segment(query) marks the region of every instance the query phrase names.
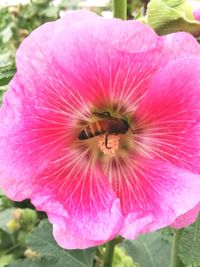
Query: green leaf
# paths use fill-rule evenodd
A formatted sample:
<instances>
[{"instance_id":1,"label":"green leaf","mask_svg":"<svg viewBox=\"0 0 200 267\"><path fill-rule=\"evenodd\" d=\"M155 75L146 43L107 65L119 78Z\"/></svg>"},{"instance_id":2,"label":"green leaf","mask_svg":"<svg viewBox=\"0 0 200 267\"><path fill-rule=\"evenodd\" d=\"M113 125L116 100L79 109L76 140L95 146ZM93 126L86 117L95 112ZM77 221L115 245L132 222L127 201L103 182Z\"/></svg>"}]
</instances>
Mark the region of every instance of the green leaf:
<instances>
[{"instance_id":1,"label":"green leaf","mask_svg":"<svg viewBox=\"0 0 200 267\"><path fill-rule=\"evenodd\" d=\"M174 231L176 231L170 227L164 227L166 228L162 228L162 229L158 231L162 234L163 239L164 239L170 242L173 242L174 235Z\"/></svg>"},{"instance_id":2,"label":"green leaf","mask_svg":"<svg viewBox=\"0 0 200 267\"><path fill-rule=\"evenodd\" d=\"M12 240L10 235L6 232L1 229L0 230L0 251L1 251L10 247L11 245L12 247Z\"/></svg>"},{"instance_id":3,"label":"green leaf","mask_svg":"<svg viewBox=\"0 0 200 267\"><path fill-rule=\"evenodd\" d=\"M58 13L59 11L57 7L53 6L52 6L50 7L49 7L45 9L43 9L40 13L40 14L50 18L56 18L58 17Z\"/></svg>"},{"instance_id":4,"label":"green leaf","mask_svg":"<svg viewBox=\"0 0 200 267\"><path fill-rule=\"evenodd\" d=\"M27 242L28 247L37 252L41 255L41 259L29 260L25 260L25 263L21 261L14 264L9 265L9 267L39 267L43 266L48 267L64 267L62 266L71 267L92 267L94 255L96 251L96 248L92 248L84 250L65 250L58 246L54 239L52 235L52 227L47 220L43 220L39 226L35 228L34 232L28 237Z\"/></svg>"},{"instance_id":5,"label":"green leaf","mask_svg":"<svg viewBox=\"0 0 200 267\"><path fill-rule=\"evenodd\" d=\"M2 67L0 69L0 86L2 86L8 84L10 80L11 80L14 75L16 71L16 70L15 66L11 65L12 66L8 66Z\"/></svg>"},{"instance_id":6,"label":"green leaf","mask_svg":"<svg viewBox=\"0 0 200 267\"><path fill-rule=\"evenodd\" d=\"M165 2L168 6L173 7L179 6L179 5L183 4L185 0L166 0L162 1Z\"/></svg>"},{"instance_id":7,"label":"green leaf","mask_svg":"<svg viewBox=\"0 0 200 267\"><path fill-rule=\"evenodd\" d=\"M49 257L51 258L43 258L39 260L27 260L29 259L24 260L20 260L16 261L13 263L7 266L10 267L43 267L41 266L47 267L54 266L56 267L57 265L56 260L57 259ZM66 265L61 266L63 267Z\"/></svg>"},{"instance_id":8,"label":"green leaf","mask_svg":"<svg viewBox=\"0 0 200 267\"><path fill-rule=\"evenodd\" d=\"M13 202L4 195L3 196L3 192L0 192L0 216L2 216L1 213L3 211L6 209L8 209L12 207L13 207ZM0 228L1 226L1 220L0 222ZM1 93L0 95L1 96ZM0 99L1 101L1 98Z\"/></svg>"},{"instance_id":9,"label":"green leaf","mask_svg":"<svg viewBox=\"0 0 200 267\"><path fill-rule=\"evenodd\" d=\"M193 15L192 8L189 2L184 0L151 0L149 4L148 3L147 14L146 18L144 21L154 29L158 34L162 35L167 34L172 32L183 31L190 32L191 34L195 34L199 31L200 25L199 21L196 21Z\"/></svg>"},{"instance_id":10,"label":"green leaf","mask_svg":"<svg viewBox=\"0 0 200 267\"><path fill-rule=\"evenodd\" d=\"M0 188L0 196L4 196L3 190Z\"/></svg>"},{"instance_id":11,"label":"green leaf","mask_svg":"<svg viewBox=\"0 0 200 267\"><path fill-rule=\"evenodd\" d=\"M2 65L3 66L6 64L13 65L13 60L15 59L12 59L13 55L12 56L12 51L7 49L8 50L1 51L0 58L0 74L1 72ZM0 45L0 46L2 50L2 45Z\"/></svg>"},{"instance_id":12,"label":"green leaf","mask_svg":"<svg viewBox=\"0 0 200 267\"><path fill-rule=\"evenodd\" d=\"M158 232L153 232L155 233L151 233L139 236L136 240L131 241L129 240L125 240L122 244L123 247L125 247L127 254L132 257L134 261L138 263L141 267L169 267L170 265L171 253L171 245L168 241L163 239L162 234Z\"/></svg>"},{"instance_id":13,"label":"green leaf","mask_svg":"<svg viewBox=\"0 0 200 267\"><path fill-rule=\"evenodd\" d=\"M182 235L180 239L179 248L178 252L180 257L185 265L190 265L199 267L200 265L200 217L194 224L185 229L184 230Z\"/></svg>"},{"instance_id":14,"label":"green leaf","mask_svg":"<svg viewBox=\"0 0 200 267\"><path fill-rule=\"evenodd\" d=\"M6 266L10 263L13 262L14 258L12 254L7 254L9 255L1 255L0 258L0 267L2 267Z\"/></svg>"},{"instance_id":15,"label":"green leaf","mask_svg":"<svg viewBox=\"0 0 200 267\"><path fill-rule=\"evenodd\" d=\"M12 213L14 209L12 208L8 208L10 209L6 209L0 212L0 229L4 230L5 232L9 232L8 228L6 226L8 222L12 219Z\"/></svg>"}]
</instances>

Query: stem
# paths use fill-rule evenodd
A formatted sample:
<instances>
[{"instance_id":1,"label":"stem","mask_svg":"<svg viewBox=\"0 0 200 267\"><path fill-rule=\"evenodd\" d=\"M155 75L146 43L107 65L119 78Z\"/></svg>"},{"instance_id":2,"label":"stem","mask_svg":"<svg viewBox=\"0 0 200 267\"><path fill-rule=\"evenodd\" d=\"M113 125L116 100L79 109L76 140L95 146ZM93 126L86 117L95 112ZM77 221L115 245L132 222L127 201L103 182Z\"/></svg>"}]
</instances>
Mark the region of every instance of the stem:
<instances>
[{"instance_id":1,"label":"stem","mask_svg":"<svg viewBox=\"0 0 200 267\"><path fill-rule=\"evenodd\" d=\"M179 256L178 255L178 250L179 242L182 234L182 230L184 229L178 229L180 230L175 230L174 238L173 243L172 250L172 254L171 267L183 267L183 265Z\"/></svg>"},{"instance_id":2,"label":"stem","mask_svg":"<svg viewBox=\"0 0 200 267\"><path fill-rule=\"evenodd\" d=\"M127 18L127 0L114 0L114 17L119 18L123 19L121 20L126 20Z\"/></svg>"},{"instance_id":3,"label":"stem","mask_svg":"<svg viewBox=\"0 0 200 267\"><path fill-rule=\"evenodd\" d=\"M143 7L142 8L142 15L145 16L146 14L147 7L149 0L141 0L142 2Z\"/></svg>"},{"instance_id":4,"label":"stem","mask_svg":"<svg viewBox=\"0 0 200 267\"><path fill-rule=\"evenodd\" d=\"M7 254L19 247L23 245L25 243L22 242L17 244L16 244L3 251L3 254Z\"/></svg>"},{"instance_id":5,"label":"stem","mask_svg":"<svg viewBox=\"0 0 200 267\"><path fill-rule=\"evenodd\" d=\"M106 250L104 256L104 263L103 267L112 267L112 263L113 259L114 249L116 244L116 240L114 239L112 240L106 244Z\"/></svg>"},{"instance_id":6,"label":"stem","mask_svg":"<svg viewBox=\"0 0 200 267\"><path fill-rule=\"evenodd\" d=\"M194 228L194 236L193 240L196 241L198 233L198 232L200 225L199 226L200 220L200 214L199 214L195 223Z\"/></svg>"}]
</instances>

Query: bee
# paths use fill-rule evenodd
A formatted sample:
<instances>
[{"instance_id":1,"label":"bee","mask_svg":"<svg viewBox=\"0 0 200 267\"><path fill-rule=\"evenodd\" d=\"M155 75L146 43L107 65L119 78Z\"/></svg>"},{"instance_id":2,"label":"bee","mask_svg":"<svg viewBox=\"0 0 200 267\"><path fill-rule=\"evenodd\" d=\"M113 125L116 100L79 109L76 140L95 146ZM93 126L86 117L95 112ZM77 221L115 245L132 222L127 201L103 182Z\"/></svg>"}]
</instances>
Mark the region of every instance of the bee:
<instances>
[{"instance_id":1,"label":"bee","mask_svg":"<svg viewBox=\"0 0 200 267\"><path fill-rule=\"evenodd\" d=\"M103 112L94 112L93 114L99 118L97 121L90 124L81 130L79 137L78 135L79 140L84 140L92 138L101 135L106 134L105 139L105 145L107 149L111 149L108 146L108 136L112 134L125 134L130 128L129 124L125 116L122 116L122 118L118 118L111 116L110 112L105 111Z\"/></svg>"}]
</instances>

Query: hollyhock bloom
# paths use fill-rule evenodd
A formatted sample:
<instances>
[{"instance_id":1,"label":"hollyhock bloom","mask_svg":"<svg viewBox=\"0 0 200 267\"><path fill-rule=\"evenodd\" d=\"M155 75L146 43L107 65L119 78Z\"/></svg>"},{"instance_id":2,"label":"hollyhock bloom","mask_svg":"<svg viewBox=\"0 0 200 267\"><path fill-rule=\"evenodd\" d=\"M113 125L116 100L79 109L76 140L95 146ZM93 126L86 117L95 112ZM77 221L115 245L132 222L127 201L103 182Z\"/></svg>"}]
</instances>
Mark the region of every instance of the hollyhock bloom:
<instances>
[{"instance_id":1,"label":"hollyhock bloom","mask_svg":"<svg viewBox=\"0 0 200 267\"><path fill-rule=\"evenodd\" d=\"M69 13L59 21L47 23L35 30L20 46L16 57L17 72L10 84L10 88L5 96L0 113L0 184L9 197L18 201L29 198L37 209L45 211L53 227L54 237L63 248L83 248L100 244L119 235L129 238L135 238L138 234L158 229L176 222L179 227L178 217L192 211L194 219L199 209L200 195L199 159L200 67L200 47L193 37L185 33L178 33L160 37L150 28L135 21L107 20L87 11L76 11ZM184 225L192 222L186 218Z\"/></svg>"}]
</instances>

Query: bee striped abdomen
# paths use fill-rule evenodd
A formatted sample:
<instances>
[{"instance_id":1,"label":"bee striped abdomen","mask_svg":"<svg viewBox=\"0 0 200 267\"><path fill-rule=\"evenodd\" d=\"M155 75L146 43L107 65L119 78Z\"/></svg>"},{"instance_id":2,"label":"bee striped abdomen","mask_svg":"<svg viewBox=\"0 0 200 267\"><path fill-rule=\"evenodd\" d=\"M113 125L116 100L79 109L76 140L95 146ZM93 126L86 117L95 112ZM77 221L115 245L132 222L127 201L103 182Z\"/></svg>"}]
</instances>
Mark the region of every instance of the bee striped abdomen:
<instances>
[{"instance_id":1,"label":"bee striped abdomen","mask_svg":"<svg viewBox=\"0 0 200 267\"><path fill-rule=\"evenodd\" d=\"M105 133L106 132L105 130L103 121L99 121L92 123L86 127L80 132L79 137L80 140L83 140L91 138Z\"/></svg>"}]
</instances>

